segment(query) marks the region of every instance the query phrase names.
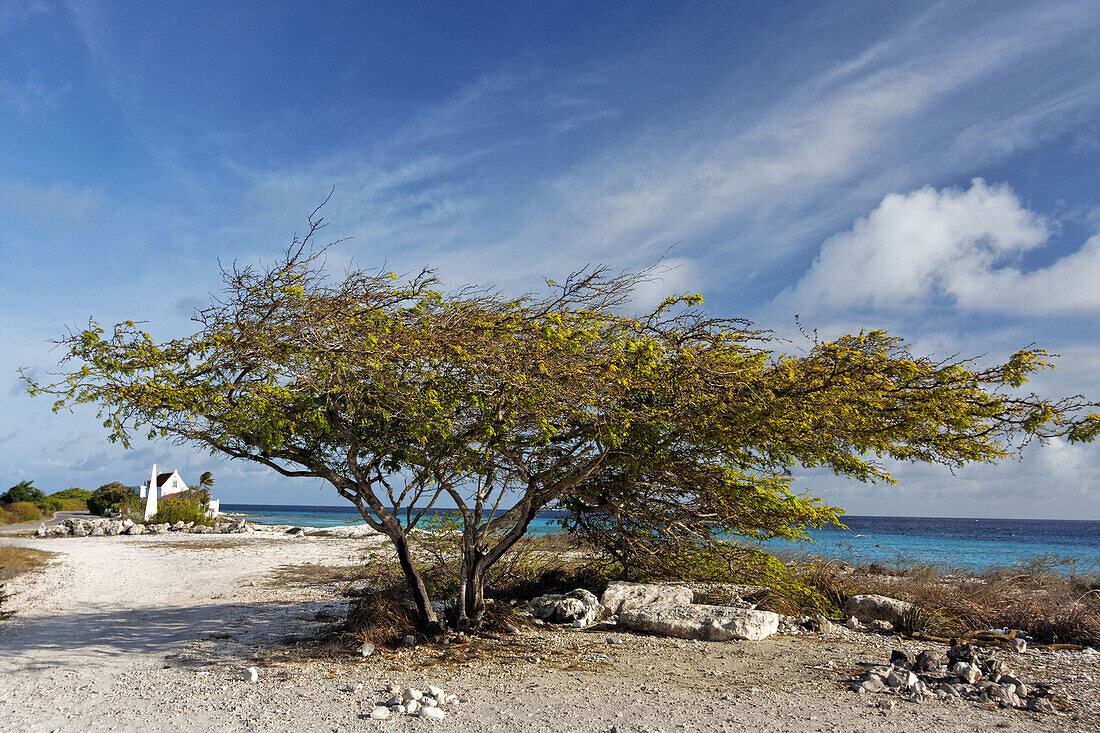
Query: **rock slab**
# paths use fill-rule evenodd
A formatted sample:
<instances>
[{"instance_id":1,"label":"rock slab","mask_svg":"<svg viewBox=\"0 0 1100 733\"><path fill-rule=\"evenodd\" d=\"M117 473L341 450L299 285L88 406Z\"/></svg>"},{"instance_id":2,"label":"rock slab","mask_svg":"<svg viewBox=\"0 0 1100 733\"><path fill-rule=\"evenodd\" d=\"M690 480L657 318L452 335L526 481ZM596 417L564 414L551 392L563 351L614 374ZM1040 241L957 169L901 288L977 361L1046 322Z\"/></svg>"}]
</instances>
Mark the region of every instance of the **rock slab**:
<instances>
[{"instance_id":1,"label":"rock slab","mask_svg":"<svg viewBox=\"0 0 1100 733\"><path fill-rule=\"evenodd\" d=\"M884 621L896 626L901 620L904 615L912 609L912 604L897 599L872 594L851 596L844 604L844 613L866 624L876 621Z\"/></svg>"},{"instance_id":2,"label":"rock slab","mask_svg":"<svg viewBox=\"0 0 1100 733\"><path fill-rule=\"evenodd\" d=\"M619 615L619 623L625 628L679 638L719 641L732 640L761 640L777 633L780 617L774 612L699 604L695 605L652 605L625 611Z\"/></svg>"},{"instance_id":3,"label":"rock slab","mask_svg":"<svg viewBox=\"0 0 1100 733\"><path fill-rule=\"evenodd\" d=\"M625 611L651 605L687 605L693 602L693 591L689 588L681 586L635 583L617 581L609 584L599 601L613 615L617 615Z\"/></svg>"}]
</instances>

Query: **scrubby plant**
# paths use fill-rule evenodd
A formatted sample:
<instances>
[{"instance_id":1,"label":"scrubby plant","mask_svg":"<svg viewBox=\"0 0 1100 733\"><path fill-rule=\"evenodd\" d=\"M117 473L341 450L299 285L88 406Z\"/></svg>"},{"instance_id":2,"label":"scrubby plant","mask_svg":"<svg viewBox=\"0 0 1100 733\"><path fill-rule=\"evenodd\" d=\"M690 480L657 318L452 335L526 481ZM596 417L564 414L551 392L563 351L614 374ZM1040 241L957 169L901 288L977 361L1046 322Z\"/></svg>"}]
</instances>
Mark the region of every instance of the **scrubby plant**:
<instances>
[{"instance_id":1,"label":"scrubby plant","mask_svg":"<svg viewBox=\"0 0 1100 733\"><path fill-rule=\"evenodd\" d=\"M157 512L147 522L156 524L163 523L173 524L181 521L185 523L191 522L197 524L212 524L212 519L208 515L209 492L203 491L188 490L159 500Z\"/></svg>"},{"instance_id":2,"label":"scrubby plant","mask_svg":"<svg viewBox=\"0 0 1100 733\"><path fill-rule=\"evenodd\" d=\"M42 515L63 509L63 502L59 499L46 495L40 490L34 487L32 481L27 480L19 483L12 487L6 492L0 495L0 506L9 507L20 506L5 512L7 523L22 521L33 521ZM34 516L30 516L29 510L22 506L24 504L32 504L37 508Z\"/></svg>"},{"instance_id":3,"label":"scrubby plant","mask_svg":"<svg viewBox=\"0 0 1100 733\"><path fill-rule=\"evenodd\" d=\"M841 605L850 594L877 593L911 602L915 607L901 619L899 631L906 634L929 634L946 638L998 628L1023 631L1041 643L1100 644L1100 576L1095 573L1078 574L1071 561L1046 556L1012 567L993 568L977 574L926 565L854 568L849 572L830 572L837 564L827 561L805 561L793 567L800 580Z\"/></svg>"},{"instance_id":4,"label":"scrubby plant","mask_svg":"<svg viewBox=\"0 0 1100 733\"><path fill-rule=\"evenodd\" d=\"M29 480L25 480L17 484L4 493L0 495L0 504L9 504L19 502L26 502L37 503L45 500L46 496L43 492L33 486L33 481Z\"/></svg>"},{"instance_id":5,"label":"scrubby plant","mask_svg":"<svg viewBox=\"0 0 1100 733\"><path fill-rule=\"evenodd\" d=\"M43 512L39 506L29 501L18 501L12 503L6 504L0 507L0 523L7 524L15 524L35 521L43 517Z\"/></svg>"},{"instance_id":6,"label":"scrubby plant","mask_svg":"<svg viewBox=\"0 0 1100 733\"><path fill-rule=\"evenodd\" d=\"M91 493L87 500L87 507L92 514L104 516L110 514L117 514L122 515L140 511L142 501L137 495L134 489L116 481L102 486Z\"/></svg>"},{"instance_id":7,"label":"scrubby plant","mask_svg":"<svg viewBox=\"0 0 1100 733\"><path fill-rule=\"evenodd\" d=\"M93 492L74 487L50 494L46 499L59 504L58 510L69 511L82 511L87 510L87 503Z\"/></svg>"}]
</instances>

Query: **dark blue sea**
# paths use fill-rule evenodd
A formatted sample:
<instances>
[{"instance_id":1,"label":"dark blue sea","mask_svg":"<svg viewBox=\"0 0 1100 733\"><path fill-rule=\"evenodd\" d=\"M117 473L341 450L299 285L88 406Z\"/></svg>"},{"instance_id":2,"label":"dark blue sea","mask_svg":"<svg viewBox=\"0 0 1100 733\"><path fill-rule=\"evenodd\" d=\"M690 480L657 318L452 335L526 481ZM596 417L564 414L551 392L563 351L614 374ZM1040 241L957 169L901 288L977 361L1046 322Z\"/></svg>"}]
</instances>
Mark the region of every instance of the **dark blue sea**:
<instances>
[{"instance_id":1,"label":"dark blue sea","mask_svg":"<svg viewBox=\"0 0 1100 733\"><path fill-rule=\"evenodd\" d=\"M811 531L811 542L770 541L763 544L772 552L815 555L862 564L934 564L950 569L980 570L991 567L1019 566L1040 557L1063 562L1062 572L1100 572L1100 521L856 516L847 515L843 519L848 529L834 527ZM355 510L343 507L222 504L222 511L249 514L254 522L320 527L364 523ZM563 512L547 511L540 514L528 531L533 535L557 534L561 531L557 523Z\"/></svg>"}]
</instances>

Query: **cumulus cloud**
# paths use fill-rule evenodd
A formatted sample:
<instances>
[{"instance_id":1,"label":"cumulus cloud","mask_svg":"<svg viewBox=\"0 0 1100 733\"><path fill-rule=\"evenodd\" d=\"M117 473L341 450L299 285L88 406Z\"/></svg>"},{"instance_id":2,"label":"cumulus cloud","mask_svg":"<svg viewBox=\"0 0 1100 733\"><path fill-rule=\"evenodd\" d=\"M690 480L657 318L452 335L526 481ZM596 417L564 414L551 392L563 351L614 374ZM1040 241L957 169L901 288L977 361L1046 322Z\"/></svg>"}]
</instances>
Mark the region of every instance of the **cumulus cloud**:
<instances>
[{"instance_id":1,"label":"cumulus cloud","mask_svg":"<svg viewBox=\"0 0 1100 733\"><path fill-rule=\"evenodd\" d=\"M1049 244L1051 226L1044 218L1025 208L1008 185L992 185L975 178L967 190L923 188L906 194L889 194L868 216L857 221L850 230L828 238L809 270L776 300L776 307L803 312L837 312L855 308L911 309L945 301L967 310L1033 315L1100 309L1100 235L1091 237L1081 248L1045 267L1027 270L1018 265L1022 254Z\"/></svg>"}]
</instances>

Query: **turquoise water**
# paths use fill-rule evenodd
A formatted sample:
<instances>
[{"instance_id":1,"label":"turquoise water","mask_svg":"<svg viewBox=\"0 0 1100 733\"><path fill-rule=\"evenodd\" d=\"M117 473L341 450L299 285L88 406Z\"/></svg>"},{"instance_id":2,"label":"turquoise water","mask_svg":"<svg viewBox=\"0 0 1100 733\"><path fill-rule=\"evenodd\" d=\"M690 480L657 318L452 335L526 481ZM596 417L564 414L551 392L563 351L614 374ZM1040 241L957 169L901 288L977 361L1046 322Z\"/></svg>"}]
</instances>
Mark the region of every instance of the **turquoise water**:
<instances>
[{"instance_id":1,"label":"turquoise water","mask_svg":"<svg viewBox=\"0 0 1100 733\"><path fill-rule=\"evenodd\" d=\"M1055 557L1072 563L1064 569L1080 572L1100 571L1100 521L845 516L846 530L835 527L811 532L812 542L769 541L763 544L772 552L806 553L864 564L873 562L906 564L925 563L972 570L1021 564L1037 558ZM260 523L323 527L365 523L353 509L341 507L222 504L223 511L248 514L252 520ZM557 521L563 513L549 511L540 514L528 529L531 536L560 533Z\"/></svg>"}]
</instances>

